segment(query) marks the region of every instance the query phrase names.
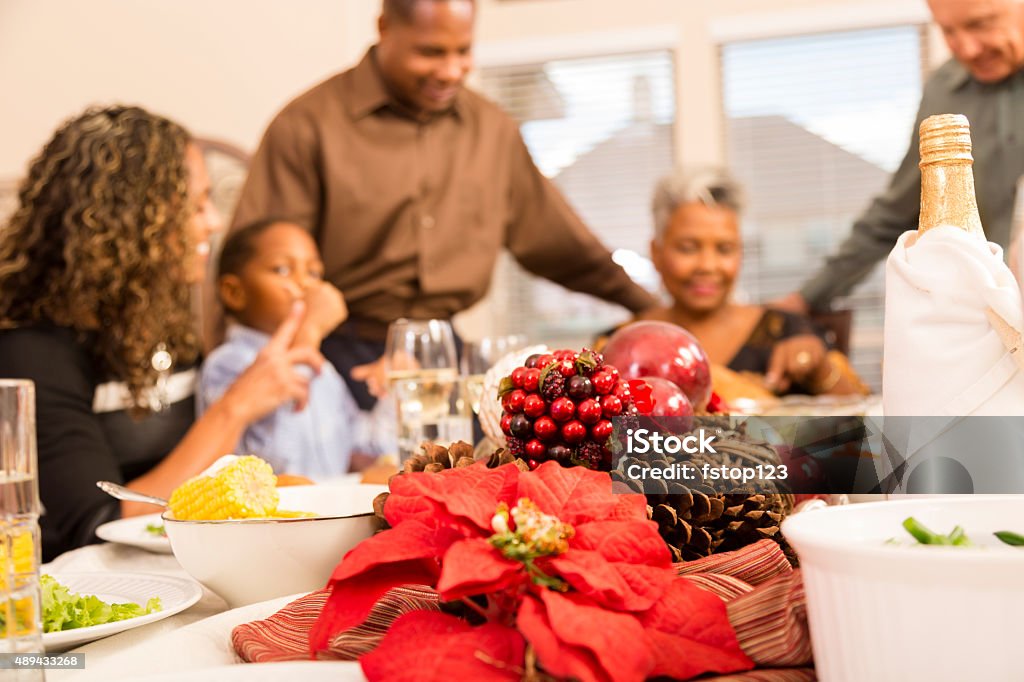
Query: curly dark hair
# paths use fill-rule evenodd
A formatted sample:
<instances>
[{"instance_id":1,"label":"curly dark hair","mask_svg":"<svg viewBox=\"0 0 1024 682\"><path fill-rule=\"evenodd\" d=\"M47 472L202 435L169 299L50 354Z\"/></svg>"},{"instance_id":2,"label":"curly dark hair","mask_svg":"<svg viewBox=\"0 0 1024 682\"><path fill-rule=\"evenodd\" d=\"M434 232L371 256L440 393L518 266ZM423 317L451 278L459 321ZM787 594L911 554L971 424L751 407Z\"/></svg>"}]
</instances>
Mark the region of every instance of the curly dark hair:
<instances>
[{"instance_id":1,"label":"curly dark hair","mask_svg":"<svg viewBox=\"0 0 1024 682\"><path fill-rule=\"evenodd\" d=\"M150 409L145 394L158 377L150 358L162 342L178 363L195 360L198 348L191 310L188 276L191 252L187 225L195 208L188 198L185 155L190 136L182 126L137 107L115 106L91 109L63 124L34 161L19 191L19 206L0 235L0 328L54 325L75 330L80 343L90 350L101 374L126 382L137 412Z\"/></svg>"}]
</instances>

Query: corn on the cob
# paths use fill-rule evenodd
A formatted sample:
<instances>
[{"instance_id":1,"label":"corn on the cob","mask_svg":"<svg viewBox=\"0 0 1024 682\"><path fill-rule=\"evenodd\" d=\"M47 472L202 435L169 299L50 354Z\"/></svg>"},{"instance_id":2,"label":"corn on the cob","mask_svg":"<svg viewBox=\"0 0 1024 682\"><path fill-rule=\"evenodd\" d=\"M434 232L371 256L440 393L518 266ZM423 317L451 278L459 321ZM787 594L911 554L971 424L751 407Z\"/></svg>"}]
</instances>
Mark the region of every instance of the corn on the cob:
<instances>
[{"instance_id":1,"label":"corn on the cob","mask_svg":"<svg viewBox=\"0 0 1024 682\"><path fill-rule=\"evenodd\" d=\"M236 459L211 475L200 475L189 480L172 493L168 506L174 517L181 520L211 520L234 519L275 516L279 500L275 477L270 463L253 456L245 456Z\"/></svg>"}]
</instances>

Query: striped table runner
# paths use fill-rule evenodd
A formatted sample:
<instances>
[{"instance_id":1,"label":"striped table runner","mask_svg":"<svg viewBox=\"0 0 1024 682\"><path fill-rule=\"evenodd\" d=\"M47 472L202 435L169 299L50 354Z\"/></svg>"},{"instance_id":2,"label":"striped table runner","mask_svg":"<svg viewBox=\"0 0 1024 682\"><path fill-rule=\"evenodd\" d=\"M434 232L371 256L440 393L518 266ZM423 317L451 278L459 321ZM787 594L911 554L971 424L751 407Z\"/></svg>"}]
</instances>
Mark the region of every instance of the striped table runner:
<instances>
[{"instance_id":1,"label":"striped table runner","mask_svg":"<svg viewBox=\"0 0 1024 682\"><path fill-rule=\"evenodd\" d=\"M744 651L758 666L757 670L705 679L720 682L810 682L814 680L810 640L806 619L805 597L799 571L792 568L777 544L771 540L764 540L742 549L675 566L679 577L719 596L726 602L728 615ZM298 599L267 619L237 626L232 633L233 648L244 661L257 663L308 659L308 635L327 597L326 588ZM425 586L407 586L391 590L379 601L364 624L335 636L321 658L349 660L355 659L375 648L392 622L406 612L419 609L439 610L437 593Z\"/></svg>"}]
</instances>

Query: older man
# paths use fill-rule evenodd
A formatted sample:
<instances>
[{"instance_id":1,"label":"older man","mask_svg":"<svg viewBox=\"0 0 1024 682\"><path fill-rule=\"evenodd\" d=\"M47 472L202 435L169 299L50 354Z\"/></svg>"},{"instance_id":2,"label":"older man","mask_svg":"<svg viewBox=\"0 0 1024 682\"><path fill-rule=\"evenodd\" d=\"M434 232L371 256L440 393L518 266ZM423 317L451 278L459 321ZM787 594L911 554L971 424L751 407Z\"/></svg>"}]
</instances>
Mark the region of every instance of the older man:
<instances>
[{"instance_id":1,"label":"older man","mask_svg":"<svg viewBox=\"0 0 1024 682\"><path fill-rule=\"evenodd\" d=\"M900 233L917 227L921 187L917 127L928 115L957 112L966 115L971 123L978 206L987 238L1006 247L1009 242L1016 183L1024 173L1024 11L1016 0L928 0L932 14L954 56L927 80L908 152L886 189L854 224L852 233L821 269L800 290L779 302L780 306L800 311L827 309L832 299L850 292L893 247Z\"/></svg>"},{"instance_id":2,"label":"older man","mask_svg":"<svg viewBox=\"0 0 1024 682\"><path fill-rule=\"evenodd\" d=\"M327 276L344 294L352 317L325 342L323 351L349 379L353 364L370 363L381 355L387 323L397 318L447 318L475 303L486 293L499 251L504 247L530 272L637 311L653 305L655 301L629 278L532 161L515 122L493 104L463 86L472 64L474 0L384 0L377 42L357 66L322 83L287 105L270 125L256 155L233 222L234 228L270 217L295 221L311 229L321 248ZM369 402L359 383L351 384L364 406ZM368 378L367 367L355 367L356 379Z\"/></svg>"}]
</instances>

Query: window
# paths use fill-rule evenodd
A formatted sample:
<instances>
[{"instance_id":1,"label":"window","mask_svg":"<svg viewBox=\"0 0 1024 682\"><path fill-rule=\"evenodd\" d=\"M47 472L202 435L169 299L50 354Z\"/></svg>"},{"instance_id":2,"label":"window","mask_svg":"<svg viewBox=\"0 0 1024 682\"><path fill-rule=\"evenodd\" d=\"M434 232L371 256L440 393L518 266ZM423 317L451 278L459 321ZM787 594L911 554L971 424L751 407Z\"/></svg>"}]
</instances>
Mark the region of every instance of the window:
<instances>
[{"instance_id":1,"label":"window","mask_svg":"<svg viewBox=\"0 0 1024 682\"><path fill-rule=\"evenodd\" d=\"M481 70L481 90L522 123L521 132L537 166L557 185L593 232L613 251L616 259L635 280L655 291L659 280L647 257L651 230L649 212L650 195L657 178L672 169L675 110L674 67L669 50L634 54L555 60L539 64L493 67ZM526 333L532 341L577 347L589 343L595 334L628 318L626 311L583 294L570 293L559 286L526 273L510 258L504 257L494 279L495 305L505 313L494 333L514 331Z\"/></svg>"},{"instance_id":2,"label":"window","mask_svg":"<svg viewBox=\"0 0 1024 682\"><path fill-rule=\"evenodd\" d=\"M727 43L720 48L728 163L747 189L748 207L744 220L745 261L739 289L752 301L767 301L798 288L848 234L852 224L875 194L882 190L907 149L921 92L926 44L924 26L901 26ZM880 267L841 306L855 309L851 359L863 378L878 391L881 381L883 274Z\"/></svg>"}]
</instances>

